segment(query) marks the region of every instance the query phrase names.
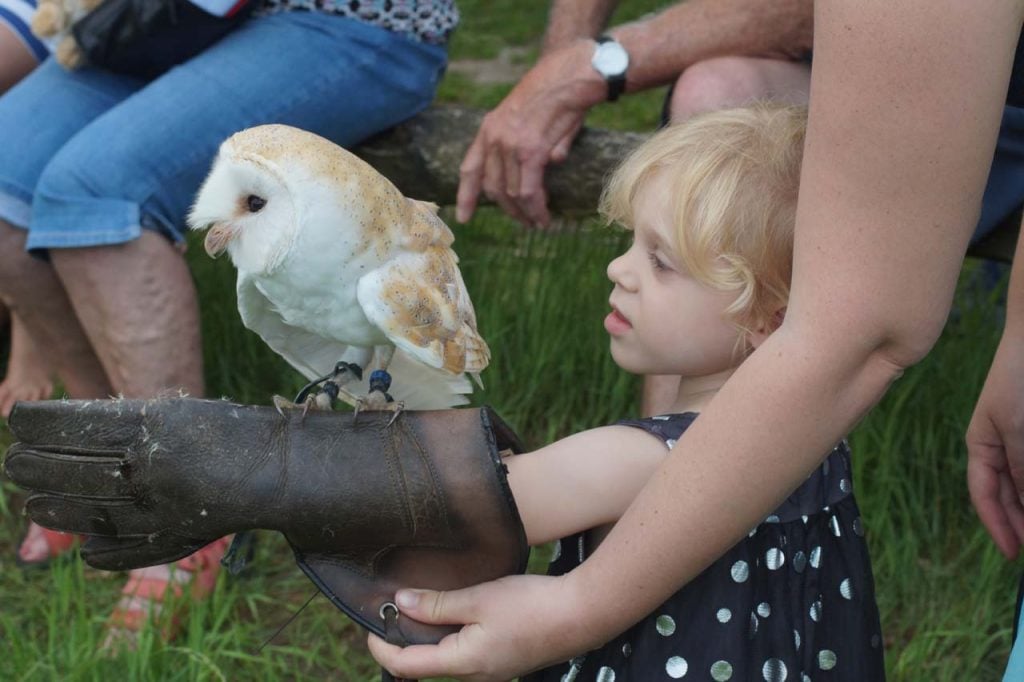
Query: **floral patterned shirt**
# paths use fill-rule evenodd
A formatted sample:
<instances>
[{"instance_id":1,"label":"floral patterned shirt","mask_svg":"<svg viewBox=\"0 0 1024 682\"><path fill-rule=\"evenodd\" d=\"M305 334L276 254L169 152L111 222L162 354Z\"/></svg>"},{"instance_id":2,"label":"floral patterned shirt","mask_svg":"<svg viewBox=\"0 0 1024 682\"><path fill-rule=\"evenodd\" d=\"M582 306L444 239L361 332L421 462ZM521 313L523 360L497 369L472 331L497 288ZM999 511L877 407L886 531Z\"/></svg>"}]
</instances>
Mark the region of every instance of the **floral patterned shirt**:
<instances>
[{"instance_id":1,"label":"floral patterned shirt","mask_svg":"<svg viewBox=\"0 0 1024 682\"><path fill-rule=\"evenodd\" d=\"M459 15L454 0L264 0L261 12L266 13L287 10L321 11L349 17L396 32L405 34L414 39L431 44L444 45L459 21Z\"/></svg>"}]
</instances>

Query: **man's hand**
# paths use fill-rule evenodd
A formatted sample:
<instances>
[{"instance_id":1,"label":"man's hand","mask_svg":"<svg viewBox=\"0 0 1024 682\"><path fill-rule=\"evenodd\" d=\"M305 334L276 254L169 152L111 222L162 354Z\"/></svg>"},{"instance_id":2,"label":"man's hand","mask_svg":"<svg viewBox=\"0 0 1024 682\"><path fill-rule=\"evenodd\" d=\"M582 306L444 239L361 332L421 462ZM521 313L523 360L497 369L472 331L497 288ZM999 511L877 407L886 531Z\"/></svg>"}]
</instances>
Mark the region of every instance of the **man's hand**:
<instances>
[{"instance_id":1,"label":"man's hand","mask_svg":"<svg viewBox=\"0 0 1024 682\"><path fill-rule=\"evenodd\" d=\"M461 165L456 215L458 221L465 222L472 217L481 191L512 217L527 226L547 226L550 221L544 184L544 171L549 162L560 162L564 160L589 108L603 101L607 95L607 83L589 64L595 46L592 40L580 39L542 57L501 103L484 117L482 124Z\"/></svg>"},{"instance_id":2,"label":"man's hand","mask_svg":"<svg viewBox=\"0 0 1024 682\"><path fill-rule=\"evenodd\" d=\"M446 637L439 644L399 648L371 634L368 642L371 653L380 665L397 677L414 679L446 675L473 682L504 681L538 668L563 661L598 645L601 641L589 641L585 623L567 576L553 577L529 575L508 577L465 589L446 592L403 590L398 593L396 600L403 617L439 624L465 624L461 630Z\"/></svg>"},{"instance_id":3,"label":"man's hand","mask_svg":"<svg viewBox=\"0 0 1024 682\"><path fill-rule=\"evenodd\" d=\"M1024 540L1024 506L1020 497L1024 491L1024 340L1007 331L1002 338L971 420L966 437L968 448L968 486L973 503L982 521L1002 553L1011 559L1016 557Z\"/></svg>"}]
</instances>

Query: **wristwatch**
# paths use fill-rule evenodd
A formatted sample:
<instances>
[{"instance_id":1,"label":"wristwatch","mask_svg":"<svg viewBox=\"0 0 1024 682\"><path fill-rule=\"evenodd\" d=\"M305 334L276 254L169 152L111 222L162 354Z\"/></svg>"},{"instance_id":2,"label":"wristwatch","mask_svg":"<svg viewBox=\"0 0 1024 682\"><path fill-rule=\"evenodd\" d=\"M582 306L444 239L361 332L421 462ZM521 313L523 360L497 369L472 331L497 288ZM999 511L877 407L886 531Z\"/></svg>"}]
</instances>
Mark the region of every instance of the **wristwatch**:
<instances>
[{"instance_id":1,"label":"wristwatch","mask_svg":"<svg viewBox=\"0 0 1024 682\"><path fill-rule=\"evenodd\" d=\"M626 82L626 74L629 63L629 55L621 44L608 35L601 35L595 39L597 44L591 60L591 65L606 81L608 85L608 101L615 101L624 90Z\"/></svg>"}]
</instances>

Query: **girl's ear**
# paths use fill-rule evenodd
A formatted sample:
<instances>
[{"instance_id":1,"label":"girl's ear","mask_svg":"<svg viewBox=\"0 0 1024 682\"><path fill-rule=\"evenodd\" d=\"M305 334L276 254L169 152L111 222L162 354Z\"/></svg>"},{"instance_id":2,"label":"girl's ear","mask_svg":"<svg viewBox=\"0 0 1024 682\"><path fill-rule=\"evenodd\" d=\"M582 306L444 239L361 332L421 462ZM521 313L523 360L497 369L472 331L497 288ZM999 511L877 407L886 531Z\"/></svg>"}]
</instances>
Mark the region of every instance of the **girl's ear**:
<instances>
[{"instance_id":1,"label":"girl's ear","mask_svg":"<svg viewBox=\"0 0 1024 682\"><path fill-rule=\"evenodd\" d=\"M783 306L777 310L772 315L749 334L748 339L750 346L754 349L758 348L773 332L781 326L784 320L787 307Z\"/></svg>"}]
</instances>

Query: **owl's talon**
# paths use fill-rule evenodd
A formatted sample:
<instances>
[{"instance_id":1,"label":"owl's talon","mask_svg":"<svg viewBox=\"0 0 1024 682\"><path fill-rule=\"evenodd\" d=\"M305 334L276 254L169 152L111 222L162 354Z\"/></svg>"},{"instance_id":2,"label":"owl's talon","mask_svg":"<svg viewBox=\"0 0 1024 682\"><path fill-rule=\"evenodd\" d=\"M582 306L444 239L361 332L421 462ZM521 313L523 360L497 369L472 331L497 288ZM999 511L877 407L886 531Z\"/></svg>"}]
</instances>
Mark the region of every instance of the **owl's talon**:
<instances>
[{"instance_id":1,"label":"owl's talon","mask_svg":"<svg viewBox=\"0 0 1024 682\"><path fill-rule=\"evenodd\" d=\"M272 401L278 413L285 419L290 419L291 415L286 413L285 410L292 411L300 410L300 424L303 423L311 408L312 409L331 410L331 404L324 404L320 399L321 394L309 395L300 403L292 402L281 396L277 395L273 396Z\"/></svg>"},{"instance_id":2,"label":"owl's talon","mask_svg":"<svg viewBox=\"0 0 1024 682\"><path fill-rule=\"evenodd\" d=\"M292 409L297 406L294 403L279 395L274 395L272 398L272 402L276 410L282 418L288 418L284 411L285 408Z\"/></svg>"},{"instance_id":3,"label":"owl's talon","mask_svg":"<svg viewBox=\"0 0 1024 682\"><path fill-rule=\"evenodd\" d=\"M287 420L291 420L291 415L285 412L286 409L290 412L301 409L300 424L303 422L308 411L311 399L309 396L305 401L300 404L290 401L279 395L274 395L272 399L274 406L281 417Z\"/></svg>"},{"instance_id":4,"label":"owl's talon","mask_svg":"<svg viewBox=\"0 0 1024 682\"><path fill-rule=\"evenodd\" d=\"M398 401L390 403L388 409L393 409L393 414L387 425L389 427L395 422L404 409L404 401Z\"/></svg>"}]
</instances>

